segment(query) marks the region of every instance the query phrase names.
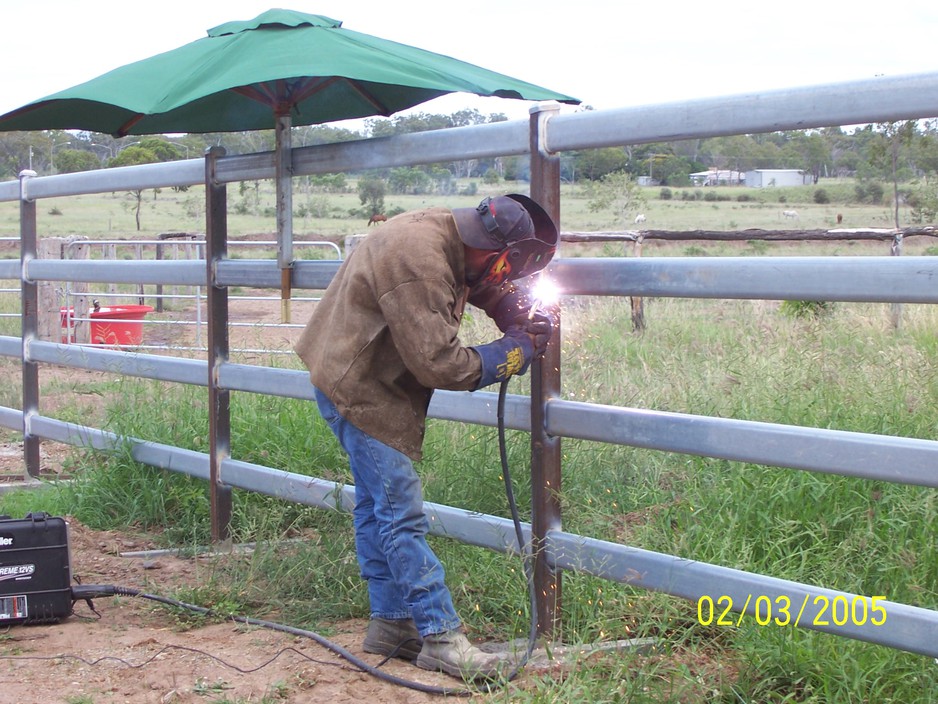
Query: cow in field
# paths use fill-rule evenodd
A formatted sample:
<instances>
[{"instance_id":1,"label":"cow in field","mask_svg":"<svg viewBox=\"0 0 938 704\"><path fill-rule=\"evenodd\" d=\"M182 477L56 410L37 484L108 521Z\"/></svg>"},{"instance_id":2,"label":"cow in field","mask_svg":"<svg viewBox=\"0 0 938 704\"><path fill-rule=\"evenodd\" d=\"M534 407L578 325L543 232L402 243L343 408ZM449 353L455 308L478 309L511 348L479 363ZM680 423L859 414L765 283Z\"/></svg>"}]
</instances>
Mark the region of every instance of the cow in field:
<instances>
[{"instance_id":1,"label":"cow in field","mask_svg":"<svg viewBox=\"0 0 938 704\"><path fill-rule=\"evenodd\" d=\"M782 216L787 219L798 219L798 213L793 210L782 210Z\"/></svg>"},{"instance_id":2,"label":"cow in field","mask_svg":"<svg viewBox=\"0 0 938 704\"><path fill-rule=\"evenodd\" d=\"M645 214L641 213L637 215L636 216L634 222L636 224L642 224L646 222L646 218Z\"/></svg>"},{"instance_id":3,"label":"cow in field","mask_svg":"<svg viewBox=\"0 0 938 704\"><path fill-rule=\"evenodd\" d=\"M377 213L372 215L368 222L368 226L379 223L387 221L387 216L384 214Z\"/></svg>"}]
</instances>

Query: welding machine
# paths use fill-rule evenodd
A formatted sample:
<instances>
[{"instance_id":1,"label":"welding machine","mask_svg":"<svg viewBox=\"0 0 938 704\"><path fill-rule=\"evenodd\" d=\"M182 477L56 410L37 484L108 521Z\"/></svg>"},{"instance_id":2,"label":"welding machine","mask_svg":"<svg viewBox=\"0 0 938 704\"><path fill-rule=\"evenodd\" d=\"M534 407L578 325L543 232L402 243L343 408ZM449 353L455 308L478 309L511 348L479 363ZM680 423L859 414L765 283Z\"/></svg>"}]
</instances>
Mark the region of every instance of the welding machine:
<instances>
[{"instance_id":1,"label":"welding machine","mask_svg":"<svg viewBox=\"0 0 938 704\"><path fill-rule=\"evenodd\" d=\"M54 623L72 614L71 570L67 526L64 519L41 512L27 514L24 519L13 519L8 516L0 516L0 625L27 623Z\"/></svg>"}]
</instances>

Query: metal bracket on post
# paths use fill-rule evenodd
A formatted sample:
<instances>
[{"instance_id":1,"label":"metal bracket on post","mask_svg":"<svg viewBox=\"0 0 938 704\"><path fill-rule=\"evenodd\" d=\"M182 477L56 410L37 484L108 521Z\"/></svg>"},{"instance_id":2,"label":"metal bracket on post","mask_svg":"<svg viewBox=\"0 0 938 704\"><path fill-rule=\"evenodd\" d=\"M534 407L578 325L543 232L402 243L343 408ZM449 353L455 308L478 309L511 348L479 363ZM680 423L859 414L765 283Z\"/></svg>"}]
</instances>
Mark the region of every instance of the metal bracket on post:
<instances>
[{"instance_id":1,"label":"metal bracket on post","mask_svg":"<svg viewBox=\"0 0 938 704\"><path fill-rule=\"evenodd\" d=\"M276 116L275 135L276 140L275 163L277 235L278 247L278 265L281 270L281 323L290 323L290 303L292 286L293 248L293 239L292 220L293 216L292 195L293 162L292 157L292 122L289 110L285 110Z\"/></svg>"},{"instance_id":2,"label":"metal bracket on post","mask_svg":"<svg viewBox=\"0 0 938 704\"><path fill-rule=\"evenodd\" d=\"M37 175L35 171L25 170L20 172L20 198L21 280L21 345L23 437L25 467L28 477L38 478L40 471L40 438L30 432L31 418L39 413L39 388L38 363L29 360L29 344L39 336L38 285L28 278L28 264L38 256L37 212L36 203L27 196L28 181Z\"/></svg>"},{"instance_id":3,"label":"metal bracket on post","mask_svg":"<svg viewBox=\"0 0 938 704\"><path fill-rule=\"evenodd\" d=\"M208 319L208 363L210 474L210 498L212 539L214 543L227 543L230 539L230 524L232 512L232 488L222 482L221 464L230 457L230 391L218 386L218 368L228 360L229 352L228 317L228 289L216 283L217 264L227 257L227 192L225 184L219 184L216 175L217 159L226 153L222 147L212 147L207 151L205 159L207 295Z\"/></svg>"},{"instance_id":4,"label":"metal bracket on post","mask_svg":"<svg viewBox=\"0 0 938 704\"><path fill-rule=\"evenodd\" d=\"M560 103L553 101L545 101L533 107L529 111L533 119L537 119L536 140L537 154L545 158L553 157L555 153L550 150L547 143L548 133L548 124L551 118L559 113L561 107ZM532 143L532 155L534 145Z\"/></svg>"},{"instance_id":5,"label":"metal bracket on post","mask_svg":"<svg viewBox=\"0 0 938 704\"><path fill-rule=\"evenodd\" d=\"M546 548L548 533L561 529L561 449L560 438L550 436L546 430L546 412L548 400L560 395L560 326L558 313L558 324L543 356L533 362L531 374L531 404L532 546L534 557L534 582L538 598L537 615L537 633L548 641L556 641L561 610L561 572L551 567ZM530 130L531 174L530 197L539 203L559 227L560 174L559 158L549 155L546 149L546 128L549 117L559 111L559 104L542 104L531 109Z\"/></svg>"}]
</instances>

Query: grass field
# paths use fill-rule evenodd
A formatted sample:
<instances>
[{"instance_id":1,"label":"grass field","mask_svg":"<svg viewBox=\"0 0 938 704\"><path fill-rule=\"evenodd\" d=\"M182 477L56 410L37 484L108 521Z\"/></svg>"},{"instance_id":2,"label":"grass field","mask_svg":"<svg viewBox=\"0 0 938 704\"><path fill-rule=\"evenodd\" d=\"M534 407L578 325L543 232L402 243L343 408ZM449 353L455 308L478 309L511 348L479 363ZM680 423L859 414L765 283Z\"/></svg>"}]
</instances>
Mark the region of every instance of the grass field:
<instances>
[{"instance_id":1,"label":"grass field","mask_svg":"<svg viewBox=\"0 0 938 704\"><path fill-rule=\"evenodd\" d=\"M777 302L647 299L645 334L632 334L628 301L583 299L564 303L563 397L582 401L931 439L938 437L938 310L933 306L904 306L902 328L893 329L885 304L838 304L821 317L787 317ZM938 609L938 503L935 490L587 442L566 440L564 446L564 530L692 559ZM564 573L563 639L571 643L645 636L659 638L656 653L592 660L568 675L531 677L522 688L486 700L520 702L931 703L938 688L938 669L929 658L815 632L746 621L738 627L702 626L693 603L573 573ZM273 545L259 549L248 563L220 566L200 596L312 629L346 617L367 615L367 598L355 570L349 517L235 492L235 540L271 540L309 530L324 537L286 555ZM94 528L142 528L170 544L196 544L208 539L208 500L202 483L135 464L119 454L103 458L77 453L70 466L76 481L28 496L0 496L0 512L17 516L29 509L71 514ZM303 474L348 482L348 467L328 430L307 403L234 393L232 456ZM506 516L494 430L433 420L420 467L428 500ZM524 636L527 626L527 602L517 560L443 539L432 540L449 572L458 609L475 634L498 640ZM780 209L796 209L801 227L831 227L838 211L848 226L889 226L885 208L815 205L807 187L767 195L765 202L656 200L649 189L646 227L659 229L783 228ZM93 390L107 399L105 426L118 433L206 452L205 389L159 389L155 382L102 377ZM888 244L679 244L647 244L644 256L693 254L888 254ZM63 215L50 216L42 203L39 220L67 230L110 219L111 236L136 236L117 197L101 196L57 204ZM562 230L624 229L627 225L589 212L579 187L564 186ZM179 213L188 194L161 193L144 223L153 223L147 235L201 225L198 216L186 222ZM509 456L523 515L528 516L528 437L509 431ZM305 223L298 231L332 238L365 230L363 221L326 217ZM271 217L232 216L232 233L270 232ZM474 318L466 323L466 340L492 337L489 321ZM85 414L80 393L60 413L65 420L80 420ZM338 212L359 206L356 195L327 196ZM623 256L624 246L604 244L587 248L594 255ZM426 205L420 198L387 197L388 208ZM935 245L925 237L906 242L906 252L921 253ZM481 194L445 200L447 205L475 205ZM513 393L527 393L527 379L513 381ZM16 221L2 210L0 229Z\"/></svg>"},{"instance_id":2,"label":"grass field","mask_svg":"<svg viewBox=\"0 0 938 704\"><path fill-rule=\"evenodd\" d=\"M633 211L646 213L644 228L682 230L705 228L716 230L761 229L818 229L835 227L838 213L843 216L842 227L891 227L893 218L890 206L860 205L852 202L851 180L822 182L817 186L756 189L731 187L672 189L672 200L660 200L660 187L640 188L645 203ZM181 193L168 189L143 191L140 232L136 228L133 199L129 194L114 193L47 199L38 202L39 235L58 236L82 235L92 239L151 238L162 232L202 232L204 228L204 189L199 185ZM294 227L297 237L338 237L367 231L368 214L357 212L363 208L356 193L326 194L307 190L299 177L294 186L294 210L304 214L296 217ZM264 181L255 193L253 186L242 191L236 183L229 186L229 232L231 237L275 232L274 197L271 185ZM608 213L590 213L587 188L583 185L562 185L560 228L565 231L588 231L633 228L631 219L625 222ZM474 195L386 195L386 211L395 212L434 205L453 207L474 207L485 194L528 191L525 183L503 183L493 186L462 180L459 187L465 192L471 184L479 191ZM18 203L0 203L0 237L18 237ZM813 201L817 187L826 190L832 202L821 206ZM797 210L797 222L782 217L782 210ZM703 199L708 191L730 200L707 201ZM907 224L909 214L904 208L899 215ZM682 200L682 195L697 196L697 200Z\"/></svg>"}]
</instances>

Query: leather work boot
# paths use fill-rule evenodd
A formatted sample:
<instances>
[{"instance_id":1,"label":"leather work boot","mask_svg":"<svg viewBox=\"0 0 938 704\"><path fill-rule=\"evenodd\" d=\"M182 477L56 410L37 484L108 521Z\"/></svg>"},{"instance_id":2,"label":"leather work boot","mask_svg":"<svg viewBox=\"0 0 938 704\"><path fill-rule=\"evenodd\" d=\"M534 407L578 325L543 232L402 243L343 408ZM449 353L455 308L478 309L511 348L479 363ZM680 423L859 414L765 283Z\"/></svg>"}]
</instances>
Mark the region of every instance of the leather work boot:
<instances>
[{"instance_id":1,"label":"leather work boot","mask_svg":"<svg viewBox=\"0 0 938 704\"><path fill-rule=\"evenodd\" d=\"M421 651L422 641L414 623L413 619L391 620L373 617L369 622L367 633L363 643L363 650L368 653L398 657L410 660L416 659Z\"/></svg>"},{"instance_id":2,"label":"leather work boot","mask_svg":"<svg viewBox=\"0 0 938 704\"><path fill-rule=\"evenodd\" d=\"M440 671L468 681L483 678L494 678L508 670L508 662L504 657L498 654L484 652L471 644L465 634L459 630L453 630L448 632L426 636L423 640L423 646L415 663L418 667L428 670Z\"/></svg>"}]
</instances>

